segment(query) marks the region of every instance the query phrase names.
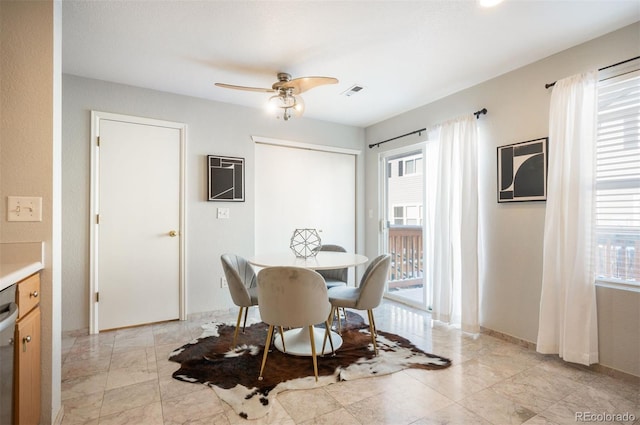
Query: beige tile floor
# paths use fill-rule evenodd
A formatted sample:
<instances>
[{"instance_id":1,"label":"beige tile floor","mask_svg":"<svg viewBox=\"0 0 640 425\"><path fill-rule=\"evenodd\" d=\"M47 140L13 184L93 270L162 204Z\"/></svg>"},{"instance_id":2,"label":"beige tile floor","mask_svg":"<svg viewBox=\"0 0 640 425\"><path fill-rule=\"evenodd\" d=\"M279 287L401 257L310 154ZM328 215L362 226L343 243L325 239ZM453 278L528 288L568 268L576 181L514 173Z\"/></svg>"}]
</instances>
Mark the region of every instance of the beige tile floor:
<instances>
[{"instance_id":1,"label":"beige tile floor","mask_svg":"<svg viewBox=\"0 0 640 425\"><path fill-rule=\"evenodd\" d=\"M390 302L384 302L375 312L378 328L405 336L422 349L452 359L453 365L449 369L435 371L407 370L386 376L339 383L316 389L284 392L279 394L270 414L260 420L247 421L239 417L206 386L175 381L170 375L179 366L167 360L169 352L201 334L201 325L213 320L234 320L235 311L195 315L185 322L174 322L102 333L94 337L78 331L63 337L62 400L64 407L63 424L159 424L236 424L240 423L271 424L405 424L422 425L445 424L574 424L582 422L640 424L640 385L637 380L616 378L584 368L563 363L554 356L543 356L521 346L484 334L474 338L455 329L432 323L429 314ZM255 307L250 314L259 315Z\"/></svg>"}]
</instances>

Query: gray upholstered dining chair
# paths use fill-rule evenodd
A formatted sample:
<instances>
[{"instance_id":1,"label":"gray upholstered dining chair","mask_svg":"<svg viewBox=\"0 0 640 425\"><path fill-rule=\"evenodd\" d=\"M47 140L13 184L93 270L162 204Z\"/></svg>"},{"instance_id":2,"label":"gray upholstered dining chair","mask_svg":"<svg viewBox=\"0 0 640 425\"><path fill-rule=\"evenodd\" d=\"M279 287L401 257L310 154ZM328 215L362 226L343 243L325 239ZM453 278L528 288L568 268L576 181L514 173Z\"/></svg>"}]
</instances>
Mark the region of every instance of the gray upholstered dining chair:
<instances>
[{"instance_id":1,"label":"gray upholstered dining chair","mask_svg":"<svg viewBox=\"0 0 640 425\"><path fill-rule=\"evenodd\" d=\"M381 302L388 276L391 258L389 254L384 254L374 258L365 271L358 287L336 287L328 290L328 295L332 308L328 319L332 321L337 309L342 308L350 308L360 310L366 310L368 314L370 331L375 354L379 354L376 341L376 330L373 309L378 306ZM339 328L341 331L341 320L338 314L338 322Z\"/></svg>"},{"instance_id":2,"label":"gray upholstered dining chair","mask_svg":"<svg viewBox=\"0 0 640 425\"><path fill-rule=\"evenodd\" d=\"M262 380L264 370L275 326L299 328L308 327L314 371L316 382L318 378L318 372L315 340L314 325L321 323L325 324L325 343L328 334L333 354L333 343L331 339L328 317L331 307L329 303L326 286L322 276L312 270L299 267L291 267L278 266L263 268L258 274L257 280L259 309L262 320L269 325L260 372L258 380Z\"/></svg>"},{"instance_id":3,"label":"gray upholstered dining chair","mask_svg":"<svg viewBox=\"0 0 640 425\"><path fill-rule=\"evenodd\" d=\"M322 275L326 283L328 289L339 286L346 286L348 283L348 268L342 268L340 269L322 270L318 270L318 273ZM321 246L320 251L347 252L342 246L330 244L326 244Z\"/></svg>"},{"instance_id":4,"label":"gray upholstered dining chair","mask_svg":"<svg viewBox=\"0 0 640 425\"><path fill-rule=\"evenodd\" d=\"M235 328L232 347L236 347L238 332L242 315L244 310L243 334L246 326L247 316L249 307L258 305L257 284L255 271L245 258L234 254L222 254L221 261L228 286L234 304L240 307Z\"/></svg>"}]
</instances>

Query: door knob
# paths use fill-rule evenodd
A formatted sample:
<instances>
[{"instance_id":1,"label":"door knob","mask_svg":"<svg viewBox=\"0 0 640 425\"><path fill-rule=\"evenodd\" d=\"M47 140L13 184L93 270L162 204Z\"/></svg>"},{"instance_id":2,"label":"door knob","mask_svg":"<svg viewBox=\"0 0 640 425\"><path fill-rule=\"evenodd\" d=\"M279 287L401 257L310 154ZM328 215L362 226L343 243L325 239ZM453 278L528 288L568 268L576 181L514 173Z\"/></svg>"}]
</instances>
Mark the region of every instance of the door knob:
<instances>
[{"instance_id":1,"label":"door knob","mask_svg":"<svg viewBox=\"0 0 640 425\"><path fill-rule=\"evenodd\" d=\"M174 237L177 236L177 231L173 230L171 230L170 232L169 230L169 235L170 237Z\"/></svg>"}]
</instances>

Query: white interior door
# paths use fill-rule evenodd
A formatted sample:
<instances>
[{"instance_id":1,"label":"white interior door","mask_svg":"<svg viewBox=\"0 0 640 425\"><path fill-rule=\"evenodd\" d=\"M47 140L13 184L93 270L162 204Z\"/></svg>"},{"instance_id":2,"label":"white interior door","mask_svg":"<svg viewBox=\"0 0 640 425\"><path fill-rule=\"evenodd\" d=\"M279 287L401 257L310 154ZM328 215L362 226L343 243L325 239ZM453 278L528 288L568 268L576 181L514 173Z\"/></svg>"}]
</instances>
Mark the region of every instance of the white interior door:
<instances>
[{"instance_id":1,"label":"white interior door","mask_svg":"<svg viewBox=\"0 0 640 425\"><path fill-rule=\"evenodd\" d=\"M262 254L272 252L289 252L290 239L296 228L313 228L318 230L323 243L340 245L350 252L355 252L355 195L356 155L352 154L305 149L260 143L256 143L255 176L256 209L255 220L256 227L255 246L255 254Z\"/></svg>"},{"instance_id":2,"label":"white interior door","mask_svg":"<svg viewBox=\"0 0 640 425\"><path fill-rule=\"evenodd\" d=\"M99 120L99 145L97 156L97 216L95 238L95 289L99 296L96 305L98 330L110 329L176 319L181 316L182 282L181 270L182 248L181 240L182 178L181 168L183 129L158 125L148 122L133 122L104 118Z\"/></svg>"}]
</instances>

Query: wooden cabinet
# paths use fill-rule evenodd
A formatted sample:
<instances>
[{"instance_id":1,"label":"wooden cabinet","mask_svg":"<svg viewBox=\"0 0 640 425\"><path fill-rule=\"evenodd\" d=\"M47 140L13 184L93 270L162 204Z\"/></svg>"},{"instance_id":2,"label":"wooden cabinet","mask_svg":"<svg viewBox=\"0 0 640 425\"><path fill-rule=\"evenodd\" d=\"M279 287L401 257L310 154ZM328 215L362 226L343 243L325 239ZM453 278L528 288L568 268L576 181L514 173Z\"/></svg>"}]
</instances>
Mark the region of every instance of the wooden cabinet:
<instances>
[{"instance_id":1,"label":"wooden cabinet","mask_svg":"<svg viewBox=\"0 0 640 425\"><path fill-rule=\"evenodd\" d=\"M14 418L15 423L19 425L39 425L41 405L40 401L41 379L41 316L39 303L40 297L40 274L35 274L17 283L16 300L19 311L18 319L16 323L15 348L14 399L15 403Z\"/></svg>"}]
</instances>

